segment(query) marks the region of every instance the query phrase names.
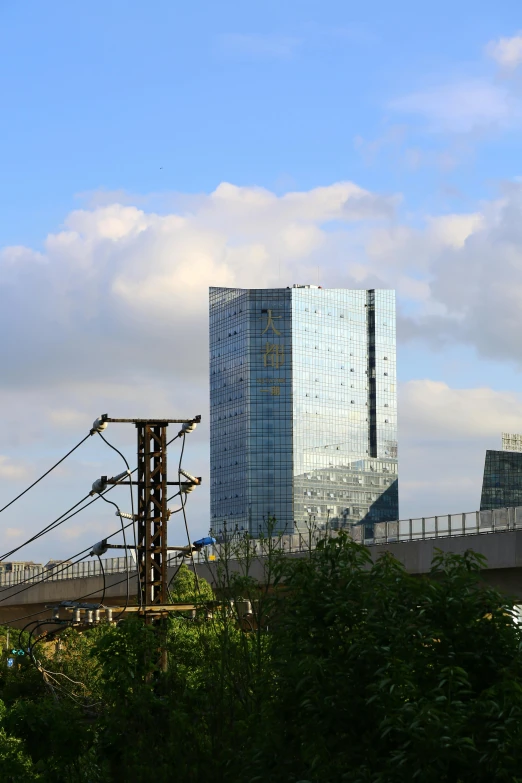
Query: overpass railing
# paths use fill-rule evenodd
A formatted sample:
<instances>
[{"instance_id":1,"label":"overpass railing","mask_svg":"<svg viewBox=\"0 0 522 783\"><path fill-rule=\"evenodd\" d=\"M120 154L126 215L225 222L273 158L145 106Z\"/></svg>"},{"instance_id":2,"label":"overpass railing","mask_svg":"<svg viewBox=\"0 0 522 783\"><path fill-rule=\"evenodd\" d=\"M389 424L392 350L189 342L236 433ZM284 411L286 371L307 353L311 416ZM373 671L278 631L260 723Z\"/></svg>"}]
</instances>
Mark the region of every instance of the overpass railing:
<instances>
[{"instance_id":1,"label":"overpass railing","mask_svg":"<svg viewBox=\"0 0 522 783\"><path fill-rule=\"evenodd\" d=\"M25 582L56 581L68 579L102 575L102 569L99 560L84 561L76 563L57 563L53 568L47 568L43 566L28 567L14 571L0 573L0 586L16 585ZM103 559L103 569L105 574L120 573L126 570L126 557L121 557ZM131 570L135 568L133 560L129 558Z\"/></svg>"},{"instance_id":2,"label":"overpass railing","mask_svg":"<svg viewBox=\"0 0 522 783\"><path fill-rule=\"evenodd\" d=\"M373 538L365 537L365 526L358 526L352 529L351 534L355 541L370 545L456 536L486 534L511 531L522 528L522 507L510 507L497 509L401 520L390 522L374 523Z\"/></svg>"},{"instance_id":3,"label":"overpass railing","mask_svg":"<svg viewBox=\"0 0 522 783\"><path fill-rule=\"evenodd\" d=\"M522 506L484 511L477 511L428 517L373 523L373 536L366 535L367 527L363 524L345 528L352 539L361 544L370 545L457 536L483 534L512 531L516 529L522 529ZM250 551L254 554L265 553L269 546L291 553L306 551L316 546L317 542L327 536L336 536L339 530L329 529L325 526L316 526L311 531L281 536L270 539L250 539ZM232 554L241 548L234 546L234 535L228 547ZM215 555L220 556L223 552L223 544L214 546Z\"/></svg>"},{"instance_id":4,"label":"overpass railing","mask_svg":"<svg viewBox=\"0 0 522 783\"><path fill-rule=\"evenodd\" d=\"M127 569L131 572L136 572L136 563L133 557L129 555L129 558L121 557L106 558L101 560L101 565L99 560L85 560L81 562L73 563L62 562L49 569L44 566L28 567L8 572L0 572L0 587L35 582L51 582L70 579L84 578L112 574L125 573ZM169 561L169 565L175 565L175 555ZM201 555L195 558L197 562L202 560Z\"/></svg>"},{"instance_id":5,"label":"overpass railing","mask_svg":"<svg viewBox=\"0 0 522 783\"><path fill-rule=\"evenodd\" d=\"M366 526L358 525L346 529L353 540L366 545L373 545L459 536L505 532L522 529L522 507L507 508L374 523L372 538L365 536ZM37 567L9 572L0 572L0 586L13 586L21 583L83 578L102 575L102 566L98 560L85 560L78 563L57 563L53 568ZM273 537L269 539L250 539L248 544L250 553L254 555L265 555L270 547L290 553L308 551L327 535L337 535L338 531L315 528L311 531ZM127 568L135 572L136 566L133 556L102 559L103 571L106 575L126 572ZM237 539L230 542L229 555L233 558L241 555L241 541ZM214 559L224 553L224 546L217 544L210 558ZM197 552L193 557L197 563L206 562L207 553ZM168 565L178 564L177 557L173 554Z\"/></svg>"}]
</instances>

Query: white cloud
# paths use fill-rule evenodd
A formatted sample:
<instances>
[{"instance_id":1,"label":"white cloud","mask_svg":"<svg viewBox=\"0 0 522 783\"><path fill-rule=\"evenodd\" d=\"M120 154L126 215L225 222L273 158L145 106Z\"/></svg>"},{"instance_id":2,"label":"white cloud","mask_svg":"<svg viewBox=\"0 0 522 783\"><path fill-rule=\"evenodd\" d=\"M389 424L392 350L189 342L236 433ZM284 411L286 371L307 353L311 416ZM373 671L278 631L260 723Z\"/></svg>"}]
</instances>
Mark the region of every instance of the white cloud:
<instances>
[{"instance_id":1,"label":"white cloud","mask_svg":"<svg viewBox=\"0 0 522 783\"><path fill-rule=\"evenodd\" d=\"M466 240L483 225L483 216L479 213L467 213L462 214L451 214L428 218L427 225L427 232L433 239L441 244L449 247L460 248L464 247Z\"/></svg>"},{"instance_id":2,"label":"white cloud","mask_svg":"<svg viewBox=\"0 0 522 783\"><path fill-rule=\"evenodd\" d=\"M212 193L189 200L187 207L162 215L129 206L116 204L71 212L61 232L47 236L44 254L35 254L28 248L4 249L0 256L0 283L4 300L0 324L13 338L0 344L4 389L84 387L90 389L140 385L147 376L160 390L167 381L178 389L183 385L176 378L199 383L206 377L207 286L268 287L317 280L317 268L325 286L396 287L402 302L416 305L402 321L403 333L436 340L447 338L473 343L481 353L522 362L519 334L522 327L522 250L520 186L512 186L501 199L484 203L474 212L429 216L413 227L393 217L399 198L369 192L350 182L277 196L266 189L222 184ZM54 404L57 427L78 416L70 399Z\"/></svg>"},{"instance_id":3,"label":"white cloud","mask_svg":"<svg viewBox=\"0 0 522 783\"><path fill-rule=\"evenodd\" d=\"M502 67L508 69L514 69L522 63L522 34L520 33L512 37L504 37L489 42L486 46L486 51L487 55L497 62Z\"/></svg>"},{"instance_id":4,"label":"white cloud","mask_svg":"<svg viewBox=\"0 0 522 783\"><path fill-rule=\"evenodd\" d=\"M401 386L401 427L405 435L440 441L480 439L487 437L499 441L501 431L522 432L522 397L517 393L495 391L489 388L459 389L450 388L446 383L429 380L413 380Z\"/></svg>"},{"instance_id":5,"label":"white cloud","mask_svg":"<svg viewBox=\"0 0 522 783\"><path fill-rule=\"evenodd\" d=\"M425 308L407 322L406 334L408 330L422 339L444 339L472 344L483 357L510 361L522 368L522 345L519 338L522 328L522 192L518 186L509 188L502 199L482 204L480 212L465 216L447 216L428 221L426 231L416 237L423 250L425 265L425 279L429 285L430 295Z\"/></svg>"},{"instance_id":6,"label":"white cloud","mask_svg":"<svg viewBox=\"0 0 522 783\"><path fill-rule=\"evenodd\" d=\"M0 455L0 478L7 480L12 480L25 479L28 474L28 466L20 462L15 462L5 455Z\"/></svg>"},{"instance_id":7,"label":"white cloud","mask_svg":"<svg viewBox=\"0 0 522 783\"><path fill-rule=\"evenodd\" d=\"M9 540L21 538L23 534L23 530L16 528L9 527L5 530L4 535L7 540Z\"/></svg>"},{"instance_id":8,"label":"white cloud","mask_svg":"<svg viewBox=\"0 0 522 783\"><path fill-rule=\"evenodd\" d=\"M190 201L187 210L161 215L120 204L74 211L66 218L63 231L47 236L44 255L25 248L5 248L0 259L0 279L4 304L0 318L4 331L16 338L17 352L12 351L12 341L2 341L0 354L6 370L3 383L15 387L28 383L59 385L73 378L103 379L104 384L136 372L142 376L148 370L170 377L175 366L183 368L184 377L205 372L207 286L265 286L278 284L280 264L286 285L309 276L328 256L333 234L325 228L331 220L346 228L343 243L349 245L349 237L362 221L391 219L398 199L371 193L349 182L276 196L263 188L240 188L224 182L212 193ZM349 281L346 263L334 273ZM201 346L202 351L186 350L186 341ZM335 265L326 259L327 268Z\"/></svg>"},{"instance_id":9,"label":"white cloud","mask_svg":"<svg viewBox=\"0 0 522 783\"><path fill-rule=\"evenodd\" d=\"M390 102L389 107L400 114L420 116L425 119L434 131L465 133L478 129L494 126L507 126L520 118L520 107L506 87L487 80L474 79L458 82L448 83L400 97Z\"/></svg>"},{"instance_id":10,"label":"white cloud","mask_svg":"<svg viewBox=\"0 0 522 783\"><path fill-rule=\"evenodd\" d=\"M48 235L41 255L28 248L6 249L0 253L1 327L10 338L1 342L0 407L9 413L3 424L4 461L0 460L0 477L6 476L1 492L7 501L23 487L20 466L31 464L30 476L39 475L87 431L96 415L204 415L204 423L190 442L187 467L205 478L201 491L191 497L191 523L202 535L208 527L207 307L209 286L266 287L316 281L319 265L322 285L333 287L396 287L409 316L401 315L401 334L429 341L448 339L472 343L481 354L522 363L522 212L519 186L508 188L502 198L482 205L470 213L428 216L412 225L398 219L395 212L399 199L367 191L349 182L278 196L262 188L236 187L225 182L210 194L178 199L179 208L163 215L127 204L113 204L75 211L66 218L62 231ZM505 429L521 430L520 398L483 389L457 391L430 381L417 381L403 387L399 412L404 504L411 509L421 502L442 512L477 507L484 449ZM14 506L4 524L26 531L38 528L83 496L97 476L121 470L121 459L93 438L51 480L44 519L40 505L44 484ZM113 426L109 436L132 458L135 448L133 430ZM48 545L48 555L68 555L67 536L56 535ZM97 508L92 523L114 525L112 510ZM80 519L70 534L83 540L95 530ZM423 483L431 475L432 497L428 497ZM461 481L452 480L460 465Z\"/></svg>"},{"instance_id":11,"label":"white cloud","mask_svg":"<svg viewBox=\"0 0 522 783\"><path fill-rule=\"evenodd\" d=\"M178 208L161 215L130 204L107 204L71 212L59 232L48 234L41 254L24 247L6 248L0 253L1 327L5 338L0 345L3 372L0 381L0 407L10 414L3 419L3 447L10 460L0 460L1 500L7 503L27 482L40 475L88 431L94 418L105 411L114 416L203 416L203 422L187 445L185 464L190 471L204 477L203 486L189 498L189 520L195 536L208 531L208 286L219 285L262 287L316 279L318 264L332 284L355 285L350 269L356 258L359 228L392 221L398 198L374 194L348 182L302 192L291 192L279 197L261 188L240 188L223 182L213 193L187 198L177 195ZM121 459L97 438L91 438L65 464L4 513L0 535L3 550L11 549L6 534L7 525L28 534L42 527L88 492L95 478L121 471ZM33 559L70 555L70 536L78 538L77 550L99 536L94 523L115 527L113 509L97 505L90 517L77 517L26 552ZM107 435L134 462L134 428L112 425ZM172 542L183 540L184 532L172 524ZM24 477L20 466L31 464ZM362 271L364 285L369 270ZM121 503L129 505L123 492Z\"/></svg>"},{"instance_id":12,"label":"white cloud","mask_svg":"<svg viewBox=\"0 0 522 783\"><path fill-rule=\"evenodd\" d=\"M473 511L479 508L485 453L487 449L500 449L500 432L507 430L515 432L522 432L522 398L520 394L495 391L489 388L476 388L454 389L443 383L430 380L414 380L399 386L400 485L401 517L422 516Z\"/></svg>"}]
</instances>

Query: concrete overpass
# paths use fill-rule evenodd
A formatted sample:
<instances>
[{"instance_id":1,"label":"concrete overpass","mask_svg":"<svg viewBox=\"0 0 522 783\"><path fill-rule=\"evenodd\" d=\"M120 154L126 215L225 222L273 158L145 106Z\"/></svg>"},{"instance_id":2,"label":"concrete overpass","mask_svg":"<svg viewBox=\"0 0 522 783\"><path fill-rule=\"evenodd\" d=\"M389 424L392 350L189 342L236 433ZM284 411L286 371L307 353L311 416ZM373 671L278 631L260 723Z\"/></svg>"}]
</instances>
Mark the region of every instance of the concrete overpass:
<instances>
[{"instance_id":1,"label":"concrete overpass","mask_svg":"<svg viewBox=\"0 0 522 783\"><path fill-rule=\"evenodd\" d=\"M485 556L487 564L481 575L484 582L522 601L522 508L516 509L502 509L497 512L475 512L471 515L460 514L447 517L384 523L376 527L373 539L359 540L368 546L374 561L386 551L391 552L405 567L409 573L422 575L429 572L436 548L445 552L462 553L470 549ZM103 601L107 605L120 606L125 603L127 591L127 577L124 558L113 558L106 567L104 596L104 580L94 563L64 567L64 573L33 575L34 581L7 584L5 574L0 583L0 624L8 622L17 627L22 627L31 620L50 616L50 610L45 606L67 600ZM195 565L198 574L216 586L216 562L205 563L201 558ZM260 582L265 578L266 559L259 550L251 565L250 574ZM305 557L308 550L300 540L298 546L286 546L287 557ZM135 603L137 582L135 572L129 572L130 602ZM241 561L229 560L230 571L242 571ZM169 578L175 573L176 565L169 568ZM354 539L364 531L360 528L354 532ZM293 537L286 537L287 541L279 542L282 547ZM69 571L77 571L69 576Z\"/></svg>"}]
</instances>

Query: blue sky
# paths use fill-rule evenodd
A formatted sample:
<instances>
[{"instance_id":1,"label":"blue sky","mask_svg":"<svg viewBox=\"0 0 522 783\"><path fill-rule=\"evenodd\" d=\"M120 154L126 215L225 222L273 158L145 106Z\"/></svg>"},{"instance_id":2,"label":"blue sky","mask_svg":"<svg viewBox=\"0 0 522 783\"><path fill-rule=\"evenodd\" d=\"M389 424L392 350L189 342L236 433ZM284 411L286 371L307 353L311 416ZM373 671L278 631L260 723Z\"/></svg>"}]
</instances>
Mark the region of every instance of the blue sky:
<instances>
[{"instance_id":1,"label":"blue sky","mask_svg":"<svg viewBox=\"0 0 522 783\"><path fill-rule=\"evenodd\" d=\"M410 116L392 107L404 96L447 81L488 76L494 70L482 55L486 41L515 32L519 16L515 2L480 8L473 2L442 2L422 8L414 2L348 4L340 2L191 2L96 2L82 4L30 2L22 3L3 1L0 7L0 38L2 114L2 187L0 207L6 218L1 236L7 243L38 242L77 202L78 194L102 188L133 193L210 191L222 180L280 190L306 188L350 178L368 188L404 192L409 210L437 209L491 194L498 178L511 177L517 142L514 132L499 151L493 132L477 142L464 138L461 143L472 148L457 171L441 172L431 165L415 171L397 162L396 146L385 138L404 135L402 146L435 153L451 146L442 133L430 132L424 119ZM369 144L381 139L381 150L369 163L356 144L359 137Z\"/></svg>"},{"instance_id":2,"label":"blue sky","mask_svg":"<svg viewBox=\"0 0 522 783\"><path fill-rule=\"evenodd\" d=\"M0 0L0 215L0 266L5 340L0 401L8 414L0 457L0 498L6 498L81 435L104 405L130 414L198 405L206 411L206 289L208 285L287 285L319 272L323 286L396 287L401 321L399 349L402 516L450 512L478 507L484 448L497 448L501 429L522 430L521 366L522 242L520 235L520 133L522 122L522 45L519 4L436 3L423 8L418 2L207 2L20 2ZM93 472L106 473L105 454L95 447L56 478L56 483L10 510L1 541L10 542L81 495ZM106 524L98 514L75 527L74 541L53 540L48 555L89 539L93 526ZM207 472L207 433L203 427L190 458ZM195 532L206 531L208 496L193 501ZM133 433L114 435L132 453Z\"/></svg>"}]
</instances>

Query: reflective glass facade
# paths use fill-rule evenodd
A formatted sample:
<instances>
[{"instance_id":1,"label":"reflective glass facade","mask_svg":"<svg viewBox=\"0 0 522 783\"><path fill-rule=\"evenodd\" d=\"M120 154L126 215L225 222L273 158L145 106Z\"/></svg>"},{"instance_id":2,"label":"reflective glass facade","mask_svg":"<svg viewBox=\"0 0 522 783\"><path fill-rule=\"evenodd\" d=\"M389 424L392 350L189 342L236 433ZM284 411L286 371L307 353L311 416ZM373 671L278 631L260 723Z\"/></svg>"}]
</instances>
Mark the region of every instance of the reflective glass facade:
<instances>
[{"instance_id":1,"label":"reflective glass facade","mask_svg":"<svg viewBox=\"0 0 522 783\"><path fill-rule=\"evenodd\" d=\"M499 451L487 450L486 453L480 510L487 510L499 508L522 506L522 454L511 451Z\"/></svg>"},{"instance_id":2,"label":"reflective glass facade","mask_svg":"<svg viewBox=\"0 0 522 783\"><path fill-rule=\"evenodd\" d=\"M312 519L318 525L329 523L335 527L398 519L395 305L394 291L330 289L295 287L286 289L210 289L211 481L211 526L218 533L224 522L257 535L265 529L267 518L275 518L280 529L288 533L305 529Z\"/></svg>"}]
</instances>

